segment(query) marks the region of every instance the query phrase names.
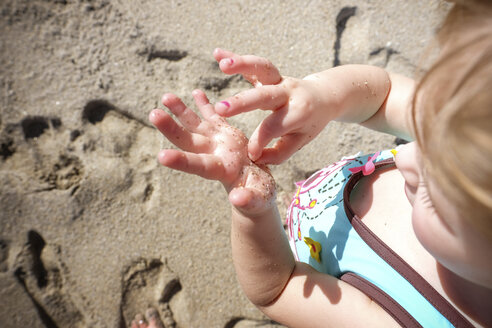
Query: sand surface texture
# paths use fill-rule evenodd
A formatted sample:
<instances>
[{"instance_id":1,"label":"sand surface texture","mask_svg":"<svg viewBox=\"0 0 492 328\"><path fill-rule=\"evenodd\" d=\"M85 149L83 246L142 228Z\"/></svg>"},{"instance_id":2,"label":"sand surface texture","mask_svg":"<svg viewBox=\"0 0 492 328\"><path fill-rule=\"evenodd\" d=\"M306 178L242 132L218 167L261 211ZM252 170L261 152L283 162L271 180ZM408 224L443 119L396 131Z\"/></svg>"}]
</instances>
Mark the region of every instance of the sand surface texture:
<instances>
[{"instance_id":1,"label":"sand surface texture","mask_svg":"<svg viewBox=\"0 0 492 328\"><path fill-rule=\"evenodd\" d=\"M251 87L242 77L222 75L211 54L215 47L267 57L286 75L300 77L344 63L369 63L412 76L426 47L447 8L437 1L324 1L273 0L269 1L141 0L0 0L0 327L127 327L134 315L150 306L157 308L167 327L272 327L277 325L267 319L242 295L233 270L229 241L229 206L220 184L160 167L156 159L159 149L171 146L148 122L147 116L151 109L159 106L163 92L174 92L191 104L191 91L196 88L204 89L213 102ZM318 138L282 165L271 169L277 181L281 212L285 213L282 199L293 191L293 182L302 179L312 171L344 156L359 151L367 152L394 146L394 139L356 126L330 123ZM257 111L230 119L249 136L266 113Z\"/></svg>"}]
</instances>

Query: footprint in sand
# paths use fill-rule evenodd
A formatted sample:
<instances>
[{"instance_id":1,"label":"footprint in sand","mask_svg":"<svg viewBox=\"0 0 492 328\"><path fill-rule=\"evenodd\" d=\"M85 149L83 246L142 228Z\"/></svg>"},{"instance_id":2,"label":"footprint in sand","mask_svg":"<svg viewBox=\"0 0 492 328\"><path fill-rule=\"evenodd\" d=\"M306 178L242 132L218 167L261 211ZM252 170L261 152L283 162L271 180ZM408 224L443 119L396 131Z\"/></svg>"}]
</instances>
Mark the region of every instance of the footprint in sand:
<instances>
[{"instance_id":1,"label":"footprint in sand","mask_svg":"<svg viewBox=\"0 0 492 328\"><path fill-rule=\"evenodd\" d=\"M37 311L41 320L46 327L86 327L86 323L83 315L78 306L75 304L73 296L71 296L65 286L69 280L69 271L65 265L61 260L61 250L59 246L52 244L47 244L43 238L38 232L32 230L28 232L27 242L17 256L14 263L14 274L20 284L22 285Z\"/></svg>"},{"instance_id":2,"label":"footprint in sand","mask_svg":"<svg viewBox=\"0 0 492 328\"><path fill-rule=\"evenodd\" d=\"M154 191L153 173L158 164L156 158L156 152L160 147L160 140L155 137L155 130L149 123L142 121L123 111L105 100L96 99L88 102L84 107L82 114L82 119L85 124L82 131L78 130L72 131L73 147L85 153L84 159L92 161L94 166L100 167L104 170L107 166L127 168L125 185L120 188L127 188L129 197L140 203L145 203L150 200Z\"/></svg>"},{"instance_id":3,"label":"footprint in sand","mask_svg":"<svg viewBox=\"0 0 492 328\"><path fill-rule=\"evenodd\" d=\"M155 157L155 149L160 149L160 141L155 137L155 131L150 125L131 116L105 100L91 100L83 108L80 125L71 130L58 117L28 116L15 123L5 123L0 133L0 171L5 192L1 198L4 218L14 217L23 211L23 202L12 202L29 194L51 205L53 210L49 217L53 220L64 220L61 224L91 216L87 208L98 208L94 204L105 202L100 196L102 190L110 194L124 193L131 200L148 207L154 193L154 169L158 164ZM27 241L0 241L0 272L8 272L8 256L10 244L22 250L16 255L15 264L11 270L21 287L27 294L45 327L86 327L87 320L68 292L72 285L67 279L69 270L61 260L61 250L59 246L46 242L39 232L30 229L27 233ZM169 305L171 298L181 287L178 280L172 279L164 284L158 305L164 318L173 318ZM125 291L128 297L133 299L132 288ZM3 224L8 225L7 219Z\"/></svg>"},{"instance_id":4,"label":"footprint in sand","mask_svg":"<svg viewBox=\"0 0 492 328\"><path fill-rule=\"evenodd\" d=\"M147 260L145 259L139 259L126 268L123 273L122 280L122 296L120 309L121 317L120 327L130 327L130 323L136 319L139 321L144 319L136 317L143 309L151 308L155 309L156 317L160 317L162 321L162 326L166 328L186 327L189 320L188 315L188 308L185 294L182 290L182 286L178 276L170 269L166 263L158 259Z\"/></svg>"}]
</instances>

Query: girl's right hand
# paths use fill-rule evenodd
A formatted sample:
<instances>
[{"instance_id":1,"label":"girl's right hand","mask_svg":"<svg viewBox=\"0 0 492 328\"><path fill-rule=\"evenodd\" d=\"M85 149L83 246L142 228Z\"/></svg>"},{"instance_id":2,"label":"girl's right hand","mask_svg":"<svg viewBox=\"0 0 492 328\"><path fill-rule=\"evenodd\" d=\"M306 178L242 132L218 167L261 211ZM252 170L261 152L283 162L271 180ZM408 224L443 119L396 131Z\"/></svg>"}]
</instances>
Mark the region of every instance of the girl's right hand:
<instances>
[{"instance_id":1,"label":"girl's right hand","mask_svg":"<svg viewBox=\"0 0 492 328\"><path fill-rule=\"evenodd\" d=\"M230 203L240 211L249 215L257 215L268 210L274 205L275 193L275 182L268 169L265 165L257 165L250 160L247 155L247 139L240 130L228 124L225 119L217 115L205 94L199 90L195 90L192 95L203 117L202 119L189 108L176 96L172 94L165 94L162 100L163 104L175 115L177 121L164 111L157 108L150 113L149 118L154 126L179 149L163 149L159 154L159 162L167 167L221 182L229 195Z\"/></svg>"},{"instance_id":2,"label":"girl's right hand","mask_svg":"<svg viewBox=\"0 0 492 328\"><path fill-rule=\"evenodd\" d=\"M251 137L248 146L248 153L250 158L257 163L278 164L284 161L319 134L329 121L336 117L338 105L336 94L328 98L321 93L332 92L328 90L320 91L316 79L299 79L281 76L277 68L266 59L250 55L242 56L220 49L215 49L214 56L219 63L220 69L227 74L240 74L254 85L255 89L249 89L216 104L214 109L220 116L228 117L257 109L269 110L273 112L261 122ZM274 138L279 138L271 148L265 148Z\"/></svg>"}]
</instances>

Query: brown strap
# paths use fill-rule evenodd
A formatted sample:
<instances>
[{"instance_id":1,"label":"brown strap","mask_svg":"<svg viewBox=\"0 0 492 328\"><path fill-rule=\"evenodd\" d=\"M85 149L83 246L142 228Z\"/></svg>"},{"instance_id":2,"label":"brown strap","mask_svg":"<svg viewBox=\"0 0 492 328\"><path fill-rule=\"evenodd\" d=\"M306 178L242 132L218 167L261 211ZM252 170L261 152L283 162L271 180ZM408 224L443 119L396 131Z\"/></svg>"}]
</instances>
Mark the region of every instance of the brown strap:
<instances>
[{"instance_id":1,"label":"brown strap","mask_svg":"<svg viewBox=\"0 0 492 328\"><path fill-rule=\"evenodd\" d=\"M349 202L351 191L359 180L363 177L362 172L358 172L351 177L347 183L344 190L344 204L346 215L354 228L360 236L367 244L373 250L392 267L398 272L425 298L445 317L456 327L472 327L474 326L440 294L420 275L407 263L368 228L354 212ZM393 159L388 159L375 163L376 168L384 167L394 165Z\"/></svg>"},{"instance_id":2,"label":"brown strap","mask_svg":"<svg viewBox=\"0 0 492 328\"><path fill-rule=\"evenodd\" d=\"M403 327L422 327L400 304L395 301L387 294L375 285L354 273L349 272L342 275L340 279L360 290L383 308L389 314Z\"/></svg>"}]
</instances>

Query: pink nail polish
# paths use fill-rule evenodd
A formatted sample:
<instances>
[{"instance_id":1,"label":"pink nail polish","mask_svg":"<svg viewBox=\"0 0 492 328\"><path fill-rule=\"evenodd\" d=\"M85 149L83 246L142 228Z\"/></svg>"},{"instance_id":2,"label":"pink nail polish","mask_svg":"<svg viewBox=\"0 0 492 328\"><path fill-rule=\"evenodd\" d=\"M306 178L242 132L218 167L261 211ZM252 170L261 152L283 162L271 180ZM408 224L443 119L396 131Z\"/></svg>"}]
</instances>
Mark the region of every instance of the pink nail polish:
<instances>
[{"instance_id":1,"label":"pink nail polish","mask_svg":"<svg viewBox=\"0 0 492 328\"><path fill-rule=\"evenodd\" d=\"M228 108L230 108L230 103L226 101L221 101L220 103L224 105Z\"/></svg>"},{"instance_id":2,"label":"pink nail polish","mask_svg":"<svg viewBox=\"0 0 492 328\"><path fill-rule=\"evenodd\" d=\"M229 58L229 65L232 65L234 62L235 61L231 58Z\"/></svg>"}]
</instances>

